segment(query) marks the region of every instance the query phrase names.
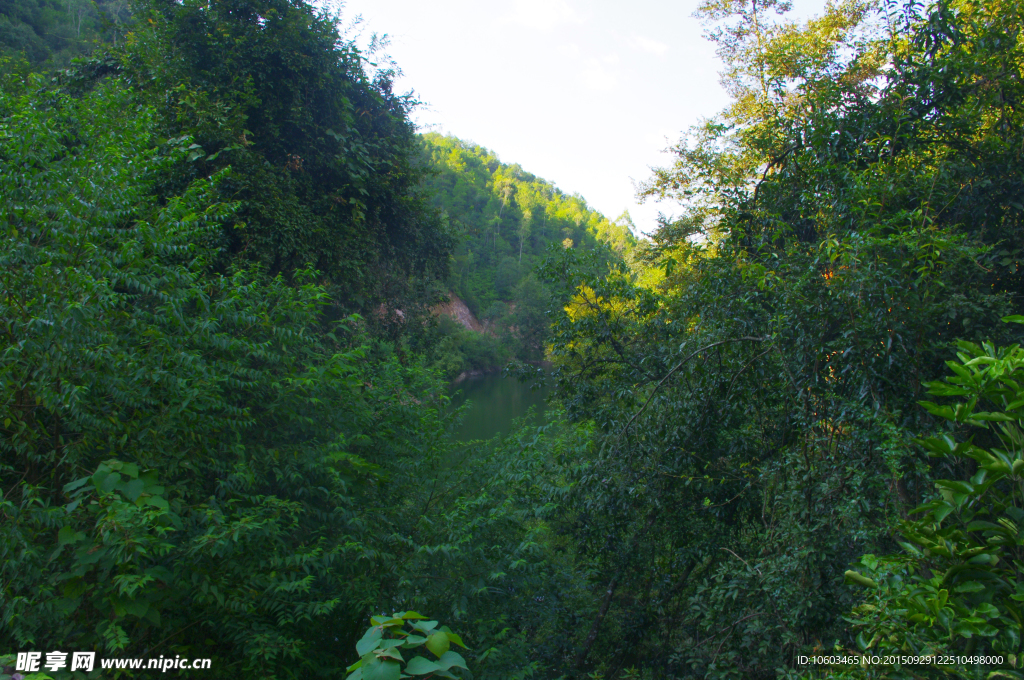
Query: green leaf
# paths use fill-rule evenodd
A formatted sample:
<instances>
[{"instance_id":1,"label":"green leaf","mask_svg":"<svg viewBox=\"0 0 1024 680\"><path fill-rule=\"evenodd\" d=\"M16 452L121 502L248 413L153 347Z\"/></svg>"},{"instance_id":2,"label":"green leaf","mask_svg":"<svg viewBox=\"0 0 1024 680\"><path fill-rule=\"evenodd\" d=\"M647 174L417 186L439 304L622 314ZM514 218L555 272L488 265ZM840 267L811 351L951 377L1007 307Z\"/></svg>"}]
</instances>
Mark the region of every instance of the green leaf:
<instances>
[{"instance_id":1,"label":"green leaf","mask_svg":"<svg viewBox=\"0 0 1024 680\"><path fill-rule=\"evenodd\" d=\"M446 651L440 658L438 661L438 665L445 670L449 670L453 666L469 670L464 659L461 655L453 651Z\"/></svg>"},{"instance_id":2,"label":"green leaf","mask_svg":"<svg viewBox=\"0 0 1024 680\"><path fill-rule=\"evenodd\" d=\"M58 547L74 542L85 536L78 533L70 526L63 526L58 533Z\"/></svg>"},{"instance_id":3,"label":"green leaf","mask_svg":"<svg viewBox=\"0 0 1024 680\"><path fill-rule=\"evenodd\" d=\"M1000 412L975 412L972 416L974 419L991 422L1012 422L1018 419L1017 418Z\"/></svg>"},{"instance_id":4,"label":"green leaf","mask_svg":"<svg viewBox=\"0 0 1024 680\"><path fill-rule=\"evenodd\" d=\"M967 593L980 592L985 590L984 585L974 581L970 581L959 585L954 589L956 593Z\"/></svg>"},{"instance_id":5,"label":"green leaf","mask_svg":"<svg viewBox=\"0 0 1024 680\"><path fill-rule=\"evenodd\" d=\"M110 468L103 464L101 464L96 471L90 478L93 484L96 488L100 488L105 479L111 474Z\"/></svg>"},{"instance_id":6,"label":"green leaf","mask_svg":"<svg viewBox=\"0 0 1024 680\"><path fill-rule=\"evenodd\" d=\"M121 480L121 475L117 472L113 472L108 475L104 476L98 487L101 493L105 493L113 491L114 489Z\"/></svg>"},{"instance_id":7,"label":"green leaf","mask_svg":"<svg viewBox=\"0 0 1024 680\"><path fill-rule=\"evenodd\" d=\"M123 486L122 492L127 499L133 502L139 498L145 487L145 481L138 479L134 479Z\"/></svg>"},{"instance_id":8,"label":"green leaf","mask_svg":"<svg viewBox=\"0 0 1024 680\"><path fill-rule=\"evenodd\" d=\"M64 485L63 490L66 493L72 491L81 487L90 481L91 477L84 477Z\"/></svg>"},{"instance_id":9,"label":"green leaf","mask_svg":"<svg viewBox=\"0 0 1024 680\"><path fill-rule=\"evenodd\" d=\"M949 489L958 493L967 494L972 494L976 491L973 486L967 483L959 481L943 480L939 480L935 482L935 486L939 488Z\"/></svg>"},{"instance_id":10,"label":"green leaf","mask_svg":"<svg viewBox=\"0 0 1024 680\"><path fill-rule=\"evenodd\" d=\"M399 662L390 659L386 659L377 664L369 664L363 667L363 680L399 680L401 673L401 668Z\"/></svg>"},{"instance_id":11,"label":"green leaf","mask_svg":"<svg viewBox=\"0 0 1024 680\"><path fill-rule=\"evenodd\" d=\"M439 631L429 636L427 640L426 645L427 649L432 652L435 656L440 657L449 650L450 644L448 635L442 631Z\"/></svg>"},{"instance_id":12,"label":"green leaf","mask_svg":"<svg viewBox=\"0 0 1024 680\"><path fill-rule=\"evenodd\" d=\"M406 620L411 619L419 619L426 620L427 617L414 611L408 611L400 614L396 614L395 616Z\"/></svg>"},{"instance_id":13,"label":"green leaf","mask_svg":"<svg viewBox=\"0 0 1024 680\"><path fill-rule=\"evenodd\" d=\"M870 588L876 588L878 587L876 582L852 570L847 570L844 574L846 583L855 584Z\"/></svg>"},{"instance_id":14,"label":"green leaf","mask_svg":"<svg viewBox=\"0 0 1024 680\"><path fill-rule=\"evenodd\" d=\"M464 649L469 649L463 642L459 635L449 631L446 632L446 633L450 641Z\"/></svg>"},{"instance_id":15,"label":"green leaf","mask_svg":"<svg viewBox=\"0 0 1024 680\"><path fill-rule=\"evenodd\" d=\"M416 630L418 630L426 634L430 634L436 629L438 621L416 621L410 625Z\"/></svg>"},{"instance_id":16,"label":"green leaf","mask_svg":"<svg viewBox=\"0 0 1024 680\"><path fill-rule=\"evenodd\" d=\"M155 507L165 510L169 510L169 505L167 501L163 498L159 496L151 496L146 498L146 503Z\"/></svg>"},{"instance_id":17,"label":"green leaf","mask_svg":"<svg viewBox=\"0 0 1024 680\"><path fill-rule=\"evenodd\" d=\"M414 675L423 675L435 672L442 668L439 664L429 660L421 656L416 656L409 661L404 669L407 674Z\"/></svg>"},{"instance_id":18,"label":"green leaf","mask_svg":"<svg viewBox=\"0 0 1024 680\"><path fill-rule=\"evenodd\" d=\"M403 647L408 648L416 647L421 645L427 641L427 637L415 635L410 635L403 640Z\"/></svg>"},{"instance_id":19,"label":"green leaf","mask_svg":"<svg viewBox=\"0 0 1024 680\"><path fill-rule=\"evenodd\" d=\"M121 600L120 603L126 612L139 618L143 618L149 609L149 605L148 601L141 599L127 600Z\"/></svg>"},{"instance_id":20,"label":"green leaf","mask_svg":"<svg viewBox=\"0 0 1024 680\"><path fill-rule=\"evenodd\" d=\"M377 648L382 637L382 631L380 627L374 626L368 630L361 639L357 642L356 647L357 653L362 656Z\"/></svg>"}]
</instances>

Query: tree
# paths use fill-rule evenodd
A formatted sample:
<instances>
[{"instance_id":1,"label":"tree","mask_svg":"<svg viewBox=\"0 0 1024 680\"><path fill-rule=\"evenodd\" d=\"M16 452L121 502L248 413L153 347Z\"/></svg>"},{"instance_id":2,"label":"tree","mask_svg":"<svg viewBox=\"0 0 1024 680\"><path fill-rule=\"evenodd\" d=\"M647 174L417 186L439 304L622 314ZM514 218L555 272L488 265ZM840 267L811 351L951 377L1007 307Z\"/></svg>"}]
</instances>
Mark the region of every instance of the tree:
<instances>
[{"instance_id":1,"label":"tree","mask_svg":"<svg viewBox=\"0 0 1024 680\"><path fill-rule=\"evenodd\" d=\"M531 223L533 215L533 211L528 208L523 211L523 216L518 229L518 233L520 240L519 261L521 262L522 258L523 242L529 237L531 230Z\"/></svg>"},{"instance_id":2,"label":"tree","mask_svg":"<svg viewBox=\"0 0 1024 680\"><path fill-rule=\"evenodd\" d=\"M196 145L192 164L178 177L169 178L168 190L231 164L232 177L224 183L225 196L240 202L238 218L244 227L223 230L221 269L235 261L259 264L271 277L313 265L331 281L331 294L340 309L367 313L385 303L412 311L412 280L431 282L445 278L453 239L418 190L423 170L416 163L417 142L408 115L412 99L392 92L392 72L379 69L371 79L356 45L340 36L333 19L304 2L290 0L191 2L152 1L146 6L153 23L125 49L117 68L134 81L147 84L143 90L162 114L167 137L192 136Z\"/></svg>"}]
</instances>

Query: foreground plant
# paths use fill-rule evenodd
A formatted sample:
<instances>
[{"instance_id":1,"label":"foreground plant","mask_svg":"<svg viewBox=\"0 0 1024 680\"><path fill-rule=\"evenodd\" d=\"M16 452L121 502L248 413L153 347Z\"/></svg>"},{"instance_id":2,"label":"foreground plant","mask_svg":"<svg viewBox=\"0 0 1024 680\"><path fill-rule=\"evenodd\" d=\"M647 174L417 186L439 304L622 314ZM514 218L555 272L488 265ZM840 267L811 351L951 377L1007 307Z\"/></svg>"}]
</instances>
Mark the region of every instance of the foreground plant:
<instances>
[{"instance_id":1,"label":"foreground plant","mask_svg":"<svg viewBox=\"0 0 1024 680\"><path fill-rule=\"evenodd\" d=\"M361 659L347 669L351 672L346 680L393 680L413 676L457 678L452 669L468 669L464 657L449 648L453 644L466 649L460 637L445 626L438 627L438 621L426 620L425 616L413 611L408 611L386 616L371 616L372 625L356 645ZM423 647L434 659L418 654L407 660L402 653L411 654Z\"/></svg>"},{"instance_id":2,"label":"foreground plant","mask_svg":"<svg viewBox=\"0 0 1024 680\"><path fill-rule=\"evenodd\" d=\"M947 362L955 375L927 384L929 394L958 400L950 405L920 402L933 415L948 421L957 429L967 426L981 430L961 442L949 433L917 440L943 467L962 472L965 479L935 481L937 497L919 506L900 527L906 554L879 558L867 554L861 561L873 579L848 571L847 579L874 590L873 597L853 611L859 649L866 654L934 656L944 668L934 673L953 673L972 678L981 668L1000 669L987 677L1024 677L1014 666L1020 666L1022 617L1024 598L1024 384L1024 349L1017 345L1004 348L960 342L959 362ZM1005 319L1024 324L1024 315Z\"/></svg>"}]
</instances>

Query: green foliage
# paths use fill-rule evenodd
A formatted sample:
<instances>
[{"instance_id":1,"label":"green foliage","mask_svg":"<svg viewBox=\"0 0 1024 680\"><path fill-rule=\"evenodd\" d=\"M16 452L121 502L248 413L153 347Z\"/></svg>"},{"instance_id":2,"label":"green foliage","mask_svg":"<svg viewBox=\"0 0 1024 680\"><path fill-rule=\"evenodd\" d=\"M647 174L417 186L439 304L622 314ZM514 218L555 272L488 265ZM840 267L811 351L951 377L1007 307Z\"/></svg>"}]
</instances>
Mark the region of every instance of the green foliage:
<instances>
[{"instance_id":1,"label":"green foliage","mask_svg":"<svg viewBox=\"0 0 1024 680\"><path fill-rule=\"evenodd\" d=\"M159 112L162 133L167 137L192 139L188 162L177 166L157 189L174 194L197 177L206 177L229 165L233 173L218 186L221 198L239 203L235 222L221 230L216 268L223 271L236 263L256 264L270 277L312 267L320 272L340 316L357 310L371 323L398 335L400 326L379 308L402 309L409 319L423 306L432 282L445 278L453 241L418 189L423 171L417 165L417 142L408 113L414 102L392 91L392 71L373 70L353 43L339 35L335 18L297 0L182 2L155 0L145 4L147 22L115 56L116 60L80 70L84 83L111 70L123 74Z\"/></svg>"},{"instance_id":2,"label":"green foliage","mask_svg":"<svg viewBox=\"0 0 1024 680\"><path fill-rule=\"evenodd\" d=\"M5 75L0 94L0 558L0 641L14 649L92 649L113 657L173 654L213 658L212 678L338 676L354 642L361 657L350 677L454 676L471 664L477 678L576 677L792 677L797 656L835 645L840 649L1020 655L1021 355L1018 330L997 322L1021 304L1020 80L1019 5L1009 2L880 8L843 2L802 27L768 20L781 3L707 2L701 10L725 59L734 105L675 147L676 164L656 172L645 195L682 200L682 217L663 223L649 248L633 241L628 215L611 222L549 184L455 138L413 135L409 98L392 93L393 71L374 69L328 16L297 0L153 0L136 8L137 30L53 81ZM502 363L510 356L554 359L564 415L491 442L455 443L442 375ZM488 325L485 335L427 316L451 286ZM952 342L965 338L955 376L928 389L961 403L917 408L922 381L939 374ZM36 49L25 31L65 20L41 11L0 25L8 51ZM443 613L474 645L461 657L459 637L412 612L379 618L361 639L366 614L411 608ZM952 424L936 437L912 440L938 420ZM861 606L843 576L873 590Z\"/></svg>"},{"instance_id":3,"label":"green foliage","mask_svg":"<svg viewBox=\"0 0 1024 680\"><path fill-rule=\"evenodd\" d=\"M444 212L454 231L461 234L450 282L453 291L467 304L471 311L489 322L489 330L509 354L524 360L542 359L549 320L537 307L547 308L546 289L531 275L549 245L570 238L581 249L599 249L607 260L627 257L636 244L627 215L613 223L589 207L580 196L566 196L553 185L522 170L518 165L503 164L487 149L430 132L420 137L426 162L433 172L426 184L432 194L432 203Z\"/></svg>"},{"instance_id":4,"label":"green foliage","mask_svg":"<svg viewBox=\"0 0 1024 680\"><path fill-rule=\"evenodd\" d=\"M121 45L131 25L132 13L129 0L1 0L0 5L0 58L23 59L35 70L51 70L69 67L73 58L87 56L102 44Z\"/></svg>"},{"instance_id":5,"label":"green foliage","mask_svg":"<svg viewBox=\"0 0 1024 680\"><path fill-rule=\"evenodd\" d=\"M54 90L37 78L6 77L0 96L0 331L4 339L0 367L0 639L9 649L92 649L109 658L170 654L212 658L211 678L336 676L365 613L386 606L448 611L480 644L473 666L481 678L522 678L540 669L529 648L560 649L551 607L577 609L580 579L571 555L556 555L550 521L562 486L551 481L551 457L576 457L587 441L570 426L524 431L490 446L455 447L445 387L409 347L432 339L412 313L402 327L377 302L430 304L451 242L413 188L419 173L408 154L411 133L402 98L391 96L386 74L371 82L351 47L301 2L256 8L244 3L154 4L145 24L114 57L99 57L60 77ZM520 277L514 285L536 316L537 286ZM325 128L338 134L349 150L316 141ZM321 190L340 198L326 206Z\"/></svg>"},{"instance_id":6,"label":"green foliage","mask_svg":"<svg viewBox=\"0 0 1024 680\"><path fill-rule=\"evenodd\" d=\"M867 601L853 609L857 648L864 653L878 654L1003 657L1003 664L945 664L943 669L904 668L900 677L916 677L928 672L937 677L951 672L960 677L984 677L991 668L1002 667L1001 677L1022 677L1012 660L1023 658L1021 642L1024 560L1022 479L1024 475L1024 435L1021 428L1024 403L1024 351L1017 345L1004 348L961 342L957 362L948 362L954 374L941 382L928 383L928 394L955 399L953 405L920 402L933 415L949 422L951 430L916 441L945 468L963 474L958 480L939 479L935 483L937 496L914 509L910 518L898 524L906 553L879 558L869 554L860 559L872 580L849 571L855 582L874 588ZM965 439L956 435L968 426L978 433ZM885 677L896 677L897 670L888 669Z\"/></svg>"},{"instance_id":7,"label":"green foliage","mask_svg":"<svg viewBox=\"0 0 1024 680\"><path fill-rule=\"evenodd\" d=\"M406 611L387 616L371 616L371 626L356 645L360 660L350 666L347 680L396 680L401 677L420 676L426 677L458 678L462 670L468 670L465 659L450 647L455 646L466 648L460 637L445 626L438 626L438 622L426 620L425 616L413 611ZM403 657L403 650L406 655L430 652L427 656L417 655L407 659Z\"/></svg>"},{"instance_id":8,"label":"green foliage","mask_svg":"<svg viewBox=\"0 0 1024 680\"><path fill-rule=\"evenodd\" d=\"M578 610L581 577L550 525L563 484L553 480L552 459L578 458L588 439L569 425L522 431L492 445L455 446L445 387L410 349L434 340L414 312L429 306L446 269L451 240L415 188L419 176L405 99L391 94L388 73L366 74L362 57L335 32L328 18L297 2L154 3L138 11L147 19L125 45L59 76L55 90L41 79L6 76L0 94L0 332L0 583L0 641L9 649L91 649L108 658L161 654L213 659L209 677L335 677L366 613L384 607L445 611L480 643L473 665L478 678L523 678L543 667L528 651L565 652L552 611ZM516 262L506 287L526 303L501 313L539 328L543 295ZM434 663L448 658L436 631L428 646ZM480 361L496 347L479 342ZM388 311L404 308L404 325Z\"/></svg>"},{"instance_id":9,"label":"green foliage","mask_svg":"<svg viewBox=\"0 0 1024 680\"><path fill-rule=\"evenodd\" d=\"M230 171L194 181L179 195L157 202L152 192L170 170L189 161L191 139L161 140L155 111L115 80L97 86L78 99L9 78L0 96L0 213L4 227L0 266L0 315L5 348L0 365L0 512L6 518L0 529L0 639L15 649L95 649L111 656L175 653L212 658L218 678L257 673L290 677L336 671L357 613L375 599L382 584L359 566L377 560L381 546L371 542L389 517L358 510L388 477L382 466L420 458L444 436L442 386L415 364L405 365L364 336L359 318L328 322L329 295L315 271L295 270L290 281L241 267L222 274L210 272L220 234L238 206L216 200Z\"/></svg>"},{"instance_id":10,"label":"green foliage","mask_svg":"<svg viewBox=\"0 0 1024 680\"><path fill-rule=\"evenodd\" d=\"M592 570L588 620L574 627L575 673L643 665L669 677L769 677L796 670L796 657L839 641L852 646L842 617L855 603L842 575L861 555L893 553L892 526L932 490L933 464L910 445L914 435L934 428L931 416L917 408L922 381L939 374L955 340L1013 342L1019 335L998 320L1020 306L1021 247L1020 122L999 97L1018 96L1016 78L998 93L975 84L1000 81L1003 64L1018 63L1020 44L994 36L1016 34L1017 3L992 7L969 3L901 11L839 3L805 26L771 22L776 4L705 3L705 18L726 22L717 35L735 100L732 107L675 147L675 166L657 171L644 193L682 202L683 215L662 225L642 259L666 273L659 287L646 286L629 269L563 250L544 267L544 277L560 291L550 353L558 368L558 392L570 417L596 426L595 450L572 472L564 529Z\"/></svg>"},{"instance_id":11,"label":"green foliage","mask_svg":"<svg viewBox=\"0 0 1024 680\"><path fill-rule=\"evenodd\" d=\"M464 372L473 371L491 371L506 364L510 357L510 352L502 337L467 329L449 316L440 315L435 325L428 327L422 335L417 349L423 348L427 356L428 364L447 379L452 380Z\"/></svg>"},{"instance_id":12,"label":"green foliage","mask_svg":"<svg viewBox=\"0 0 1024 680\"><path fill-rule=\"evenodd\" d=\"M475 677L499 680L532 676L569 649L569 641L558 633L565 615L574 615L585 603L579 564L552 526L559 521L558 506L568 489L558 473L564 464L583 455L590 444L585 431L557 422L537 428L516 427L506 438L483 445L479 441L456 449L438 449L393 470L392 483L372 503L377 507L392 508L390 525L383 542L388 548L381 570L386 576L379 607L411 606L421 611L437 611L458 626L476 652L469 656Z\"/></svg>"}]
</instances>

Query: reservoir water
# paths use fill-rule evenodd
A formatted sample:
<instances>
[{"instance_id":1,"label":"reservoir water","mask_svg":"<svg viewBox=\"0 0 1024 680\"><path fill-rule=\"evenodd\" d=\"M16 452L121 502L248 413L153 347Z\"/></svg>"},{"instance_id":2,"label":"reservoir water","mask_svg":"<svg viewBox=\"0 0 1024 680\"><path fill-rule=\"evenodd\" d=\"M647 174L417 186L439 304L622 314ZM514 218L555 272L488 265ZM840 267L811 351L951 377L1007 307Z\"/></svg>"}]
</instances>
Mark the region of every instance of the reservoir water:
<instances>
[{"instance_id":1,"label":"reservoir water","mask_svg":"<svg viewBox=\"0 0 1024 680\"><path fill-rule=\"evenodd\" d=\"M469 400L473 403L465 414L461 427L456 433L456 438L462 441L477 439L488 439L499 433L508 434L515 419L523 417L531 406L535 407L535 416L530 422L537 425L545 409L545 399L551 391L549 387L531 391L531 385L498 373L492 373L466 379L452 386L452 406L457 407Z\"/></svg>"}]
</instances>

